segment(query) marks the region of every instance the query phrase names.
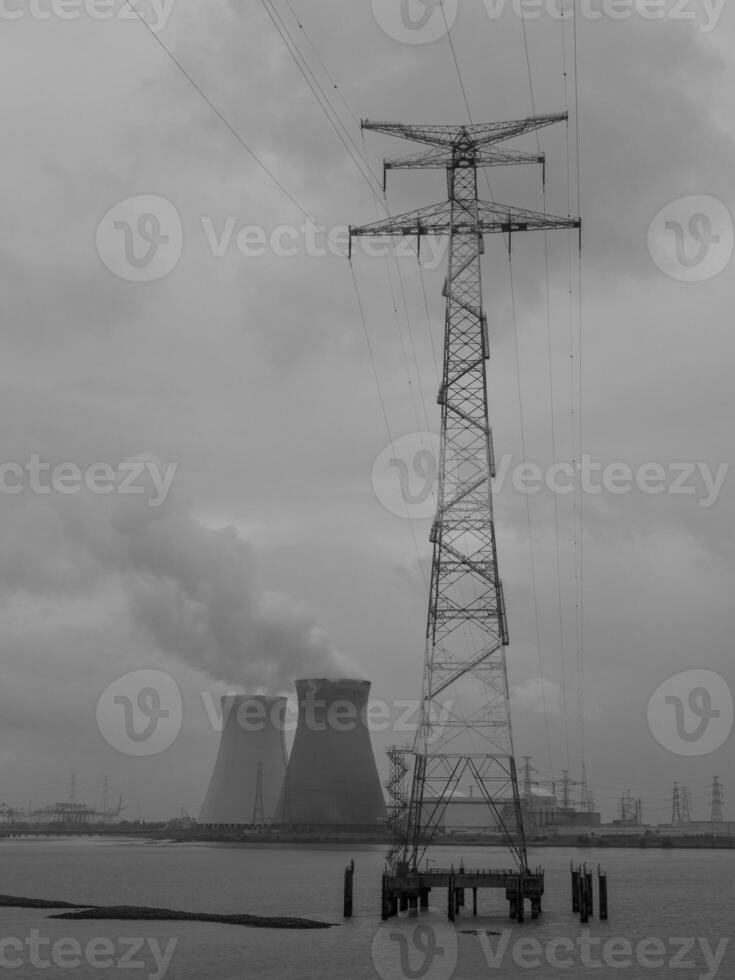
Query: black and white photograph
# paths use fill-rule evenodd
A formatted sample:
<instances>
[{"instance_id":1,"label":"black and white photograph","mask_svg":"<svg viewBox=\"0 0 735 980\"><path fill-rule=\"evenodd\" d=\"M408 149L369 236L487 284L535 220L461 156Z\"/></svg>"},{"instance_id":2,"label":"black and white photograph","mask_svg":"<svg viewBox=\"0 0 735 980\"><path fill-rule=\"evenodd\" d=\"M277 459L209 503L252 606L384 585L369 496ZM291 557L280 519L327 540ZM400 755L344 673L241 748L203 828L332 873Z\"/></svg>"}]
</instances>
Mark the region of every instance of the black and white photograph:
<instances>
[{"instance_id":1,"label":"black and white photograph","mask_svg":"<svg viewBox=\"0 0 735 980\"><path fill-rule=\"evenodd\" d=\"M0 0L3 345L0 474L0 980L735 980L735 330L735 10L714 0Z\"/></svg>"}]
</instances>

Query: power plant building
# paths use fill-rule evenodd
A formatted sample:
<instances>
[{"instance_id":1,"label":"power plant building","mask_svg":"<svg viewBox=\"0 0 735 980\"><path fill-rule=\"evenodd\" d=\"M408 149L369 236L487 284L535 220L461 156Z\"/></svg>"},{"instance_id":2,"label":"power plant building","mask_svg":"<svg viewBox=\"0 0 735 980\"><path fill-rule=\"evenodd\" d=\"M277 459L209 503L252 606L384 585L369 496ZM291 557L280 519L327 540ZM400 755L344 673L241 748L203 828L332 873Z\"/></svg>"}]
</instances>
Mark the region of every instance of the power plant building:
<instances>
[{"instance_id":1,"label":"power plant building","mask_svg":"<svg viewBox=\"0 0 735 980\"><path fill-rule=\"evenodd\" d=\"M222 717L222 735L213 773L199 819L200 824L221 829L235 829L247 826L268 824L273 820L286 769L285 724L286 697L227 695L221 699Z\"/></svg>"},{"instance_id":2,"label":"power plant building","mask_svg":"<svg viewBox=\"0 0 735 980\"><path fill-rule=\"evenodd\" d=\"M386 821L386 806L376 766L366 718L370 681L345 679L338 680L310 679L297 681L298 719L294 742L276 812L276 822L283 826L305 829L330 829L373 830Z\"/></svg>"}]
</instances>

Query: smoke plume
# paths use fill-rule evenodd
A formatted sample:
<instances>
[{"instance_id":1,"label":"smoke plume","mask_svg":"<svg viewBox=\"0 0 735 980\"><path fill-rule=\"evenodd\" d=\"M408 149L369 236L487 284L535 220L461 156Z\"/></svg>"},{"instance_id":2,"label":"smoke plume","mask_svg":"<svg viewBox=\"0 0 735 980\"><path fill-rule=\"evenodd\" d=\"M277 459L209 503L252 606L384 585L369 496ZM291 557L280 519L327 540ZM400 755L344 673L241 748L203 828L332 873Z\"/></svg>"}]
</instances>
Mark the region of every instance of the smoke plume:
<instances>
[{"instance_id":1,"label":"smoke plume","mask_svg":"<svg viewBox=\"0 0 735 980\"><path fill-rule=\"evenodd\" d=\"M212 678L254 692L278 693L291 690L297 676L355 676L355 666L340 655L307 606L282 593L264 591L260 585L254 548L231 527L208 529L171 499L163 507L152 509L140 498L76 496L68 499L45 499L24 510L0 570L0 588L6 597L21 592L31 596L84 595L111 584L120 589L143 649L153 646L164 655L176 657ZM38 539L37 562L28 560L29 549L20 545L26 533ZM25 561L14 560L13 543Z\"/></svg>"}]
</instances>

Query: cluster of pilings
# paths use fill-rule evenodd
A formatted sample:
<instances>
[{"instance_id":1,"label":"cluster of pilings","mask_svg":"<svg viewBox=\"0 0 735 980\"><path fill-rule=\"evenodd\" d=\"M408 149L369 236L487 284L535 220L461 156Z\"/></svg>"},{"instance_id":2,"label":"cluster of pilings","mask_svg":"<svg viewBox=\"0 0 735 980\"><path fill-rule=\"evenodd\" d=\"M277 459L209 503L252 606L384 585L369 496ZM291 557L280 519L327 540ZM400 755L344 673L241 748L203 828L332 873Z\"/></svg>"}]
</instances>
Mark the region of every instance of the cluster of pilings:
<instances>
[{"instance_id":1,"label":"cluster of pilings","mask_svg":"<svg viewBox=\"0 0 735 980\"><path fill-rule=\"evenodd\" d=\"M586 924L594 915L594 901L593 872L587 868L586 863L575 868L573 862L570 867L571 873L572 895L572 911L580 916L580 922ZM604 922L608 917L607 874L598 865L597 870L599 905L599 919Z\"/></svg>"},{"instance_id":2,"label":"cluster of pilings","mask_svg":"<svg viewBox=\"0 0 735 980\"><path fill-rule=\"evenodd\" d=\"M478 908L478 891L483 888L503 889L508 902L510 918L521 923L525 920L525 901L530 901L532 919L536 919L541 913L541 901L544 891L544 875L542 870L520 872L507 870L471 870L461 867L408 873L407 868L402 868L400 874L384 874L382 881L381 907L383 921L396 915L400 912L408 912L411 917L429 906L429 895L433 888L447 888L447 917L453 922L466 906L468 892L472 891L472 914L476 917Z\"/></svg>"}]
</instances>

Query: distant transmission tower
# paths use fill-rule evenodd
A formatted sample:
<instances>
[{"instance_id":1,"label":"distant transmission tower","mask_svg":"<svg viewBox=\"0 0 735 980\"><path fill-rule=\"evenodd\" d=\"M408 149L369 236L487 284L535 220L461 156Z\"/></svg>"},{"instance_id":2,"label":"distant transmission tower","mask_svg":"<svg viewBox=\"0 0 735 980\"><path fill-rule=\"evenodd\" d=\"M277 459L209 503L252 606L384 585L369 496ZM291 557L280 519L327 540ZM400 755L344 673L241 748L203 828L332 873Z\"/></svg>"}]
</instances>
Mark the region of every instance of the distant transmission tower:
<instances>
[{"instance_id":1,"label":"distant transmission tower","mask_svg":"<svg viewBox=\"0 0 735 980\"><path fill-rule=\"evenodd\" d=\"M72 772L70 776L69 787L69 802L73 804L76 803L77 798L77 794L76 773Z\"/></svg>"},{"instance_id":2,"label":"distant transmission tower","mask_svg":"<svg viewBox=\"0 0 735 980\"><path fill-rule=\"evenodd\" d=\"M479 200L477 178L480 167L544 162L542 156L499 148L499 144L568 118L565 112L515 121L465 125L414 125L363 121L362 128L411 140L430 147L417 155L385 163L385 169L442 169L447 172L448 201L350 230L350 256L355 236L417 236L449 236L448 270L443 292L446 302L442 379L437 399L441 409L437 512L430 535L433 552L420 720L413 749L413 774L402 866L416 869L443 821L446 806L465 780L475 785L484 798L521 871L527 869L527 855L511 730L505 648L509 641L502 585L498 570L491 483L495 470L488 406L486 363L489 357L489 338L481 291L481 257L486 233L508 235L524 231L580 228L579 219L562 218Z\"/></svg>"},{"instance_id":3,"label":"distant transmission tower","mask_svg":"<svg viewBox=\"0 0 735 980\"><path fill-rule=\"evenodd\" d=\"M724 807L724 800L723 789L718 777L714 777L711 792L711 822L722 822L724 819L723 811Z\"/></svg>"},{"instance_id":4,"label":"distant transmission tower","mask_svg":"<svg viewBox=\"0 0 735 980\"><path fill-rule=\"evenodd\" d=\"M265 823L263 799L263 780L262 763L258 763L256 775L256 789L253 809L252 820L252 825L261 825Z\"/></svg>"},{"instance_id":5,"label":"distant transmission tower","mask_svg":"<svg viewBox=\"0 0 735 980\"><path fill-rule=\"evenodd\" d=\"M671 820L672 826L679 826L682 822L682 816L680 800L679 787L677 782L675 782L673 788L672 811L672 816Z\"/></svg>"},{"instance_id":6,"label":"distant transmission tower","mask_svg":"<svg viewBox=\"0 0 735 980\"><path fill-rule=\"evenodd\" d=\"M690 811L691 799L690 790L685 787L682 789L681 808L681 817L683 823L688 823L692 820Z\"/></svg>"}]
</instances>

